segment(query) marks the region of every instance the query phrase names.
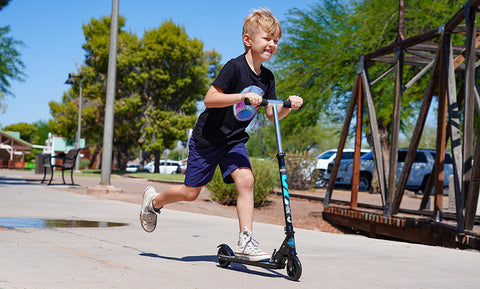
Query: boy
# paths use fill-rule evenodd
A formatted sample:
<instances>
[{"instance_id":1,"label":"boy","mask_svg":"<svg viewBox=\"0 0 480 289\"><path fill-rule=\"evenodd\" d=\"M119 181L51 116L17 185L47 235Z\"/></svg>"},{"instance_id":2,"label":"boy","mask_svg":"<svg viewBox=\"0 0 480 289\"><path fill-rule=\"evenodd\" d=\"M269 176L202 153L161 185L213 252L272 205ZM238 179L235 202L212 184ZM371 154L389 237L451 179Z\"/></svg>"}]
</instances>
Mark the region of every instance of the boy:
<instances>
[{"instance_id":1,"label":"boy","mask_svg":"<svg viewBox=\"0 0 480 289\"><path fill-rule=\"evenodd\" d=\"M157 216L164 205L180 201L194 201L198 196L202 187L211 181L217 165L219 164L225 183L235 183L238 194L237 203L237 212L240 230L238 243L234 251L237 256L254 261L268 260L271 256L260 249L252 234L254 203L253 189L254 180L245 144L249 137L245 130L253 118L263 98L276 99L274 78L273 73L262 65L263 61L268 61L277 50L277 44L281 36L280 24L269 9L254 10L245 18L243 28L243 41L245 48L244 54L227 62L209 89L204 100L206 109L199 117L189 144L188 164L184 184L171 186L161 193L156 192L152 186L145 187L140 215L141 225L145 231L151 232L156 228ZM293 109L299 109L304 101L299 96L289 96L292 108L278 108L279 119L284 117ZM272 107L266 107L266 116L273 121ZM249 100L252 106L248 107L243 105L245 99Z\"/></svg>"}]
</instances>

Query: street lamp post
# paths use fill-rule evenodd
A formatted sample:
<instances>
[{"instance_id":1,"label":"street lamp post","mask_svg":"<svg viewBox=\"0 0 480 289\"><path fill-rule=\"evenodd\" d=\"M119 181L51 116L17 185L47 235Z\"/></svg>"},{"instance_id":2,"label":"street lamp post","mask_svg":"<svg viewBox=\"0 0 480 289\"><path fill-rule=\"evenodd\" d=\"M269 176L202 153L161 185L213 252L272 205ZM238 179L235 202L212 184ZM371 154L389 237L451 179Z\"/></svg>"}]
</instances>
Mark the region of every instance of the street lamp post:
<instances>
[{"instance_id":1,"label":"street lamp post","mask_svg":"<svg viewBox=\"0 0 480 289\"><path fill-rule=\"evenodd\" d=\"M80 148L81 128L82 103L82 74L76 75L70 73L68 74L68 78L65 83L66 84L73 85L74 83L74 78L78 78L79 80L79 90L78 117L77 126L76 139L76 143L75 148L78 149ZM77 156L75 172L80 172L79 168L80 156L80 152Z\"/></svg>"}]
</instances>

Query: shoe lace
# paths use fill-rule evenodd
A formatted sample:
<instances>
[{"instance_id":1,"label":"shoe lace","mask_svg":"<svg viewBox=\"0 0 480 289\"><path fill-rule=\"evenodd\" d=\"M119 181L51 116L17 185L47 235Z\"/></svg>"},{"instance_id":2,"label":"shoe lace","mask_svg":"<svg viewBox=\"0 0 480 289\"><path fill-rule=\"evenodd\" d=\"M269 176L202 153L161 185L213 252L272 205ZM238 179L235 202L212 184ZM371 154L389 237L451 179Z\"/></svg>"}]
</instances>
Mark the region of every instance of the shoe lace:
<instances>
[{"instance_id":1,"label":"shoe lace","mask_svg":"<svg viewBox=\"0 0 480 289\"><path fill-rule=\"evenodd\" d=\"M249 250L251 250L256 253L262 252L259 247L259 243L258 241L254 239L252 234L248 234L248 235L244 241L244 249L249 248Z\"/></svg>"}]
</instances>

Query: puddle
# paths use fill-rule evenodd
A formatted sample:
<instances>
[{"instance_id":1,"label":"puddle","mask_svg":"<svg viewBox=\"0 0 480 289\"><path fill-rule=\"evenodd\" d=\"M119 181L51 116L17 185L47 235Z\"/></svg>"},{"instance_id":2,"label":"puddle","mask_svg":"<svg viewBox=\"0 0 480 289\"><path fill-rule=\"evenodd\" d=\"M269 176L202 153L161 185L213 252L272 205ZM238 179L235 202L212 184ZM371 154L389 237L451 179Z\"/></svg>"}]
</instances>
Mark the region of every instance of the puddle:
<instances>
[{"instance_id":1,"label":"puddle","mask_svg":"<svg viewBox=\"0 0 480 289\"><path fill-rule=\"evenodd\" d=\"M86 227L108 227L123 226L127 225L126 223L106 222L98 221L76 220L47 219L23 218L0 218L0 227L19 227L42 228L63 228Z\"/></svg>"}]
</instances>

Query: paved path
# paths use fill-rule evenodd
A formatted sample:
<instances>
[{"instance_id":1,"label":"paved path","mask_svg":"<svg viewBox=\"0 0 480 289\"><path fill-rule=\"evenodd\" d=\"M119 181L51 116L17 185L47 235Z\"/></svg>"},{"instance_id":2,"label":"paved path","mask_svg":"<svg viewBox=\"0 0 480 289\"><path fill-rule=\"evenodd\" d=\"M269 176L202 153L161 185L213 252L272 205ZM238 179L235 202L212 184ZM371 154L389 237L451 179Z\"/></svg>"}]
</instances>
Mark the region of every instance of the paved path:
<instances>
[{"instance_id":1,"label":"paved path","mask_svg":"<svg viewBox=\"0 0 480 289\"><path fill-rule=\"evenodd\" d=\"M216 261L216 246L221 243L233 244L236 238L237 220L170 210L163 210L156 231L150 234L143 232L138 221L139 205L109 200L102 200L86 195L76 194L42 185L37 182L27 182L14 176L10 171L0 170L0 218L29 218L83 220L127 223L128 226L83 228L32 228L20 227L12 228L0 227L0 288L437 288L480 288L478 269L480 262L480 254L475 251L465 251L373 239L354 235L330 234L316 231L296 230L296 239L298 254L303 266L303 273L298 283L289 281L285 270L273 270L235 264L226 269L220 268ZM282 226L255 223L255 234L264 249L272 250L279 246L284 237Z\"/></svg>"}]
</instances>

